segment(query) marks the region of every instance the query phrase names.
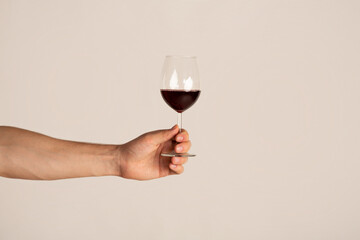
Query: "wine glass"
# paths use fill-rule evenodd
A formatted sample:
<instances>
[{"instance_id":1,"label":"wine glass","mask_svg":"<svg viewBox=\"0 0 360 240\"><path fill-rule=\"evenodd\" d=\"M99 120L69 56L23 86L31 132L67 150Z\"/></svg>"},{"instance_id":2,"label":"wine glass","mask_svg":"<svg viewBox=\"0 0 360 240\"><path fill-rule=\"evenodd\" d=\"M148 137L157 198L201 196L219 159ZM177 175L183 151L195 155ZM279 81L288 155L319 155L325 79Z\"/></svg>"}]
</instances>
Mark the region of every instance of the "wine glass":
<instances>
[{"instance_id":1,"label":"wine glass","mask_svg":"<svg viewBox=\"0 0 360 240\"><path fill-rule=\"evenodd\" d=\"M173 109L178 113L178 123L181 133L182 125L182 113L193 105L197 100L200 94L200 82L197 63L197 60L195 56L178 56L174 55L172 56L166 56L164 61L162 73L161 90L161 94L165 102ZM163 153L160 155L167 157L194 157L194 154L184 153L177 153L173 151L169 153Z\"/></svg>"}]
</instances>

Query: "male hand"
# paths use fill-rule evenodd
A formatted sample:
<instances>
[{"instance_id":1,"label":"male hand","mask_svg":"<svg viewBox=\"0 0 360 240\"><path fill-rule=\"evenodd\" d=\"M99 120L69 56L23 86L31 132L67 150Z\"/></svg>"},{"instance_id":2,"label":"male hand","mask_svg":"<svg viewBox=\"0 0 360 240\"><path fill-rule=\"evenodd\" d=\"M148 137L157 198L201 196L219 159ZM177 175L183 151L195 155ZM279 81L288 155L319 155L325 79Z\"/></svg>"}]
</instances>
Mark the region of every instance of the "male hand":
<instances>
[{"instance_id":1,"label":"male hand","mask_svg":"<svg viewBox=\"0 0 360 240\"><path fill-rule=\"evenodd\" d=\"M135 139L125 144L119 146L120 151L120 155L119 159L120 163L120 176L126 178L140 180L148 180L162 177L174 174L181 174L184 170L183 164L187 163L187 157L164 157L159 154L166 152L170 152L175 149L175 152L180 153L185 153L190 149L191 145L189 138L189 134L183 129L179 134L179 128L176 124L173 128L166 130L160 130L146 133Z\"/></svg>"}]
</instances>

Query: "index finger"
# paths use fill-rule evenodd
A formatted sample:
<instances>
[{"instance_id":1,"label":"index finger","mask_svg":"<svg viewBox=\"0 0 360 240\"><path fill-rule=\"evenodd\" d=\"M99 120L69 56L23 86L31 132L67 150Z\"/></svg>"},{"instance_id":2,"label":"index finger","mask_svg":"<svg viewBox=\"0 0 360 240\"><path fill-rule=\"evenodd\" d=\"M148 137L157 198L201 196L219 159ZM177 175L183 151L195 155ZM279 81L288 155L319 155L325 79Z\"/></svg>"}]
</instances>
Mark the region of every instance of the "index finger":
<instances>
[{"instance_id":1,"label":"index finger","mask_svg":"<svg viewBox=\"0 0 360 240\"><path fill-rule=\"evenodd\" d=\"M181 129L181 133L180 131L175 137L175 139L178 143L179 142L189 141L189 134L185 129Z\"/></svg>"}]
</instances>

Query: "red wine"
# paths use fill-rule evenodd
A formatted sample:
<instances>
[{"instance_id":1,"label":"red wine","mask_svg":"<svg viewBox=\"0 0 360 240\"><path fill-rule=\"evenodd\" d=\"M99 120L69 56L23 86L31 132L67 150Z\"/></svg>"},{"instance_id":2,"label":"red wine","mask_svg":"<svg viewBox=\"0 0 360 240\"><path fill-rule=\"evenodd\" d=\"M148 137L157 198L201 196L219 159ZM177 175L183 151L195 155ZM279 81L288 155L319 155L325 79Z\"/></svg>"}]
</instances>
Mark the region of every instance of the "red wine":
<instances>
[{"instance_id":1,"label":"red wine","mask_svg":"<svg viewBox=\"0 0 360 240\"><path fill-rule=\"evenodd\" d=\"M161 94L166 103L172 108L179 113L181 113L191 107L197 100L200 94L200 90L193 90L189 91L181 90L167 90L161 89Z\"/></svg>"}]
</instances>

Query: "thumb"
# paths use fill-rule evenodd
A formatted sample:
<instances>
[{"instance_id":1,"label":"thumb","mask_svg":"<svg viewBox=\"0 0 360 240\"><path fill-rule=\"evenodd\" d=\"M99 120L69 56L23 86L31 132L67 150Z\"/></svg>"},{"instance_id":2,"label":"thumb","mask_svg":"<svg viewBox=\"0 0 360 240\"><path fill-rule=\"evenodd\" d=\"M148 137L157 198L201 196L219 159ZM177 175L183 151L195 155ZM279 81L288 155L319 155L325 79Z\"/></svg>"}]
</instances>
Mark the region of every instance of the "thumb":
<instances>
[{"instance_id":1,"label":"thumb","mask_svg":"<svg viewBox=\"0 0 360 240\"><path fill-rule=\"evenodd\" d=\"M177 124L170 129L161 130L155 131L153 133L153 141L155 144L159 144L167 141L171 139L179 132L179 128Z\"/></svg>"}]
</instances>

